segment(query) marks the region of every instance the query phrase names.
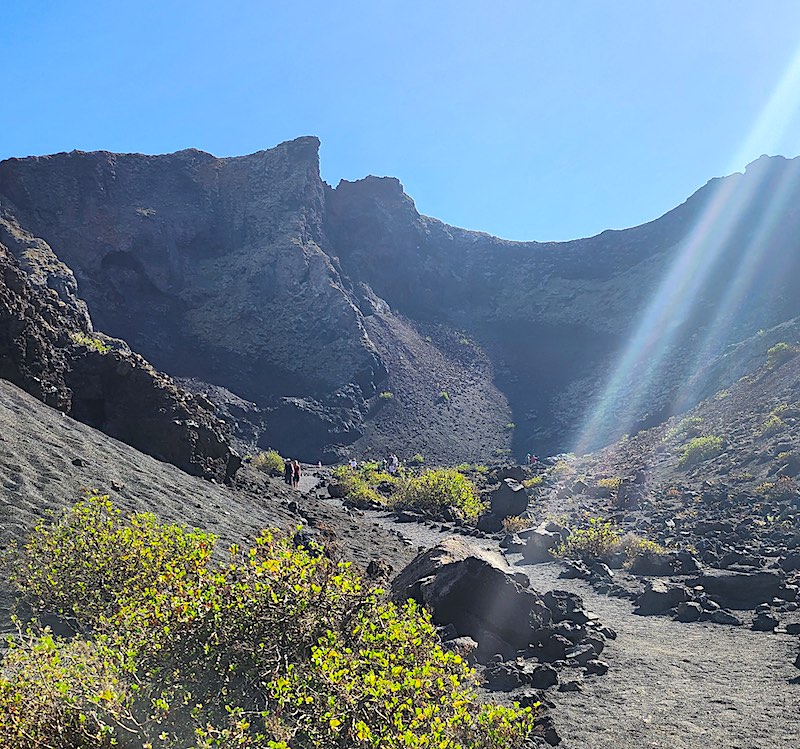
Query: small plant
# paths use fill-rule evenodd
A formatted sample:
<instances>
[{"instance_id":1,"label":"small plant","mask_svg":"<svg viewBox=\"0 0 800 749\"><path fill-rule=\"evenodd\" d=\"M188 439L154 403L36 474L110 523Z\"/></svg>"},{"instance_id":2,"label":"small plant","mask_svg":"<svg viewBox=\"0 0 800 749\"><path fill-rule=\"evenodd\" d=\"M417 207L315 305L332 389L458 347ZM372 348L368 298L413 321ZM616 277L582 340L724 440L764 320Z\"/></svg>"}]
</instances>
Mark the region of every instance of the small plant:
<instances>
[{"instance_id":1,"label":"small plant","mask_svg":"<svg viewBox=\"0 0 800 749\"><path fill-rule=\"evenodd\" d=\"M723 389L719 391L714 395L714 401L719 401L729 397L731 395L731 391L728 389Z\"/></svg>"},{"instance_id":2,"label":"small plant","mask_svg":"<svg viewBox=\"0 0 800 749\"><path fill-rule=\"evenodd\" d=\"M417 465L418 466L424 464L425 460L423 454L419 453L416 453L410 458L409 463L413 465Z\"/></svg>"},{"instance_id":3,"label":"small plant","mask_svg":"<svg viewBox=\"0 0 800 749\"><path fill-rule=\"evenodd\" d=\"M768 349L766 365L768 369L773 369L787 362L800 352L800 348L785 342L779 342Z\"/></svg>"},{"instance_id":4,"label":"small plant","mask_svg":"<svg viewBox=\"0 0 800 749\"><path fill-rule=\"evenodd\" d=\"M561 558L581 559L585 561L590 561L608 558L617 550L620 539L620 535L611 522L598 517L591 517L587 527L583 528L572 529L569 535L553 552L554 556Z\"/></svg>"},{"instance_id":5,"label":"small plant","mask_svg":"<svg viewBox=\"0 0 800 749\"><path fill-rule=\"evenodd\" d=\"M70 332L70 337L74 343L78 344L102 354L108 353L111 349L111 347L98 338L86 334L81 332Z\"/></svg>"},{"instance_id":6,"label":"small plant","mask_svg":"<svg viewBox=\"0 0 800 749\"><path fill-rule=\"evenodd\" d=\"M502 522L504 531L509 534L514 534L527 529L531 528L535 526L535 521L531 518L519 516L507 516Z\"/></svg>"},{"instance_id":7,"label":"small plant","mask_svg":"<svg viewBox=\"0 0 800 749\"><path fill-rule=\"evenodd\" d=\"M285 460L275 449L270 449L266 451L258 453L251 461L252 467L273 476L279 476L284 474Z\"/></svg>"},{"instance_id":8,"label":"small plant","mask_svg":"<svg viewBox=\"0 0 800 749\"><path fill-rule=\"evenodd\" d=\"M701 462L717 456L723 451L723 441L721 437L712 435L694 438L687 443L678 461L678 467L689 467Z\"/></svg>"},{"instance_id":9,"label":"small plant","mask_svg":"<svg viewBox=\"0 0 800 749\"><path fill-rule=\"evenodd\" d=\"M485 474L488 472L488 468L486 465L480 464L475 464L473 467L474 471L480 474Z\"/></svg>"},{"instance_id":10,"label":"small plant","mask_svg":"<svg viewBox=\"0 0 800 749\"><path fill-rule=\"evenodd\" d=\"M754 491L760 497L769 500L780 501L792 499L797 495L798 489L797 483L794 478L786 476L780 476L775 481L765 482L756 487Z\"/></svg>"},{"instance_id":11,"label":"small plant","mask_svg":"<svg viewBox=\"0 0 800 749\"><path fill-rule=\"evenodd\" d=\"M523 481L523 486L528 489L536 488L541 485L544 481L544 474L538 474Z\"/></svg>"},{"instance_id":12,"label":"small plant","mask_svg":"<svg viewBox=\"0 0 800 749\"><path fill-rule=\"evenodd\" d=\"M443 391L440 391L438 397L440 401L445 402L449 402L450 398L449 392L445 390L441 390Z\"/></svg>"},{"instance_id":13,"label":"small plant","mask_svg":"<svg viewBox=\"0 0 800 749\"><path fill-rule=\"evenodd\" d=\"M619 477L611 477L607 478L602 478L597 481L598 486L604 488L608 489L612 491L617 491L623 480Z\"/></svg>"},{"instance_id":14,"label":"small plant","mask_svg":"<svg viewBox=\"0 0 800 749\"><path fill-rule=\"evenodd\" d=\"M462 336L458 338L458 342L459 344L464 346L468 346L472 344L472 342L469 338L465 336Z\"/></svg>"},{"instance_id":15,"label":"small plant","mask_svg":"<svg viewBox=\"0 0 800 749\"><path fill-rule=\"evenodd\" d=\"M470 472L473 469L470 463L465 462L460 464L455 467L459 472L464 473Z\"/></svg>"},{"instance_id":16,"label":"small plant","mask_svg":"<svg viewBox=\"0 0 800 749\"><path fill-rule=\"evenodd\" d=\"M412 478L399 488L393 498L397 505L437 513L446 508L455 508L468 520L475 520L484 509L483 505L474 486L464 475L453 469L431 469L423 472L420 476Z\"/></svg>"},{"instance_id":17,"label":"small plant","mask_svg":"<svg viewBox=\"0 0 800 749\"><path fill-rule=\"evenodd\" d=\"M394 396L393 392L389 391L383 391L379 394L379 398L386 401L390 400L394 398Z\"/></svg>"},{"instance_id":18,"label":"small plant","mask_svg":"<svg viewBox=\"0 0 800 749\"><path fill-rule=\"evenodd\" d=\"M665 440L671 440L680 437L692 437L700 435L702 424L702 418L698 416L684 417L672 428L665 433Z\"/></svg>"},{"instance_id":19,"label":"small plant","mask_svg":"<svg viewBox=\"0 0 800 749\"><path fill-rule=\"evenodd\" d=\"M383 504L383 497L370 486L364 474L377 472L378 465L376 462L374 471L366 465L360 470L354 470L346 466L338 466L334 472L334 477L339 486L347 497L360 503L371 504Z\"/></svg>"},{"instance_id":20,"label":"small plant","mask_svg":"<svg viewBox=\"0 0 800 749\"><path fill-rule=\"evenodd\" d=\"M514 422L509 422L505 424L505 429L508 431L515 429L516 425Z\"/></svg>"},{"instance_id":21,"label":"small plant","mask_svg":"<svg viewBox=\"0 0 800 749\"><path fill-rule=\"evenodd\" d=\"M787 424L775 413L771 413L761 426L759 430L760 436L772 436L782 431L787 428Z\"/></svg>"},{"instance_id":22,"label":"small plant","mask_svg":"<svg viewBox=\"0 0 800 749\"><path fill-rule=\"evenodd\" d=\"M625 553L628 564L631 564L636 558L652 555L656 555L664 553L664 548L656 542L632 534L628 534L620 541L620 548Z\"/></svg>"}]
</instances>

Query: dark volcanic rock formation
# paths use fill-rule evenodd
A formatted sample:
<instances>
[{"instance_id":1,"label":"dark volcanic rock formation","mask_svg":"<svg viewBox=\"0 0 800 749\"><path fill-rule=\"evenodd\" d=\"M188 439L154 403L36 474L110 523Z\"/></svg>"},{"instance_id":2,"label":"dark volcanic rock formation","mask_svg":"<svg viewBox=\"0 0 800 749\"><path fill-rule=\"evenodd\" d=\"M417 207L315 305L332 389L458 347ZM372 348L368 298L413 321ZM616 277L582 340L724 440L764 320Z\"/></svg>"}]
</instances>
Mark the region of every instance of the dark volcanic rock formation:
<instances>
[{"instance_id":1,"label":"dark volcanic rock formation","mask_svg":"<svg viewBox=\"0 0 800 749\"><path fill-rule=\"evenodd\" d=\"M168 376L155 371L142 357L130 351L125 343L93 333L84 304L74 297L75 283L70 270L56 261L46 244L31 237L9 222L0 223L0 374L42 401L142 451L194 474L222 480L230 477L238 467L238 457L230 450L226 428L215 416L209 402L180 391ZM21 255L21 263L9 247Z\"/></svg>"},{"instance_id":2,"label":"dark volcanic rock formation","mask_svg":"<svg viewBox=\"0 0 800 749\"><path fill-rule=\"evenodd\" d=\"M713 181L677 209L644 226L566 243L511 242L450 226L419 214L397 179L372 177L331 188L319 178L317 138L304 137L249 156L221 159L192 149L165 156L77 152L0 163L0 196L8 219L29 242L47 244L50 285L62 296L76 296L71 270L96 324L172 374L222 386L267 411L266 426L249 425L249 439L311 459L333 459L349 451L418 449L429 459L472 460L514 449L518 452L568 449L594 400L604 404L590 439L595 445L615 434L661 420L741 376L740 360L725 348L800 315L799 212L800 161L761 158L744 173ZM643 343L638 351L625 350L630 340Z\"/></svg>"}]
</instances>

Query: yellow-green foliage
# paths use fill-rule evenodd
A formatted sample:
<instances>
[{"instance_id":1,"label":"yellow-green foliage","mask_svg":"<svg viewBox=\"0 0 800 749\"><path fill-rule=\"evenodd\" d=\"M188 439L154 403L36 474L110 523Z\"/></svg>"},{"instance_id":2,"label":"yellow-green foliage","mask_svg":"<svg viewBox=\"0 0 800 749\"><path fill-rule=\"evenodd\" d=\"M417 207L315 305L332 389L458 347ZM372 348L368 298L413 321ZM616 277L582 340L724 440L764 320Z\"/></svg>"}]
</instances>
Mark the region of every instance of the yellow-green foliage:
<instances>
[{"instance_id":1,"label":"yellow-green foliage","mask_svg":"<svg viewBox=\"0 0 800 749\"><path fill-rule=\"evenodd\" d=\"M771 500L781 500L790 499L796 496L798 491L797 481L794 478L786 476L782 476L773 481L764 482L755 488L755 493L760 497Z\"/></svg>"},{"instance_id":2,"label":"yellow-green foliage","mask_svg":"<svg viewBox=\"0 0 800 749\"><path fill-rule=\"evenodd\" d=\"M622 481L621 477L610 477L608 478L602 478L597 481L598 486L604 488L608 489L612 491L616 491L619 487Z\"/></svg>"},{"instance_id":3,"label":"yellow-green foliage","mask_svg":"<svg viewBox=\"0 0 800 749\"><path fill-rule=\"evenodd\" d=\"M511 749L523 745L534 727L535 711L481 704L477 697L475 675L458 654L443 651L428 615L410 602L400 607L385 602L381 590L369 586L346 562L335 563L314 550L296 549L289 540L265 531L246 552L232 546L227 563L211 565L205 538L172 526L153 526L139 538L143 525L134 518L122 519L103 499L81 505L99 505L129 532L121 534L101 523L99 534L86 525L83 509L51 529L37 528L29 548L49 548L52 534L59 534L65 550L55 567L51 556L24 557L15 578L23 596L30 594L25 575L33 571L40 584L31 596L37 601L57 600L61 609L75 612L81 625L92 628L91 639L77 637L66 643L43 632L24 635L6 654L0 670L0 745L9 749L80 749L122 746L295 749L437 747L452 749ZM150 584L115 587L115 566L124 558L137 559L155 536L170 539L182 534L195 541L173 551ZM104 581L109 601L101 614L85 618L78 581L91 576ZM113 546L106 529L118 547L116 556L90 555L88 571L84 552L98 541L103 550ZM64 582L70 597L59 591ZM43 543L35 536L49 534Z\"/></svg>"},{"instance_id":4,"label":"yellow-green foliage","mask_svg":"<svg viewBox=\"0 0 800 749\"><path fill-rule=\"evenodd\" d=\"M670 440L680 437L690 437L699 435L702 424L702 418L697 416L683 418L672 428L665 433L665 439Z\"/></svg>"},{"instance_id":5,"label":"yellow-green foliage","mask_svg":"<svg viewBox=\"0 0 800 749\"><path fill-rule=\"evenodd\" d=\"M284 458L274 449L270 449L265 452L261 452L252 459L251 464L253 467L270 475L275 476L283 475L285 466Z\"/></svg>"},{"instance_id":6,"label":"yellow-green foliage","mask_svg":"<svg viewBox=\"0 0 800 749\"><path fill-rule=\"evenodd\" d=\"M104 354L110 351L111 347L105 344L99 339L81 332L70 333L70 337L74 343L84 346L102 354Z\"/></svg>"},{"instance_id":7,"label":"yellow-green foliage","mask_svg":"<svg viewBox=\"0 0 800 749\"><path fill-rule=\"evenodd\" d=\"M632 562L638 557L654 554L660 554L664 552L664 548L656 542L632 534L628 534L621 540L620 544L621 550L625 553L628 563Z\"/></svg>"},{"instance_id":8,"label":"yellow-green foliage","mask_svg":"<svg viewBox=\"0 0 800 749\"><path fill-rule=\"evenodd\" d=\"M425 461L424 456L420 453L416 453L410 458L409 462L413 465L422 465Z\"/></svg>"},{"instance_id":9,"label":"yellow-green foliage","mask_svg":"<svg viewBox=\"0 0 800 749\"><path fill-rule=\"evenodd\" d=\"M449 507L459 510L466 519L474 520L485 509L474 486L465 476L454 469L441 468L424 471L421 475L409 479L401 485L394 497L394 501L400 506L409 507L435 513Z\"/></svg>"},{"instance_id":10,"label":"yellow-green foliage","mask_svg":"<svg viewBox=\"0 0 800 749\"><path fill-rule=\"evenodd\" d=\"M688 467L719 455L723 449L723 441L721 437L712 435L694 438L686 444L678 462L679 467Z\"/></svg>"},{"instance_id":11,"label":"yellow-green foliage","mask_svg":"<svg viewBox=\"0 0 800 749\"><path fill-rule=\"evenodd\" d=\"M766 364L769 369L772 369L783 364L798 354L800 350L798 347L785 342L779 342L767 350L767 360Z\"/></svg>"},{"instance_id":12,"label":"yellow-green foliage","mask_svg":"<svg viewBox=\"0 0 800 749\"><path fill-rule=\"evenodd\" d=\"M619 533L611 522L598 517L589 518L588 527L571 529L569 536L554 550L555 557L581 559L589 561L608 557L617 550L620 539Z\"/></svg>"},{"instance_id":13,"label":"yellow-green foliage","mask_svg":"<svg viewBox=\"0 0 800 749\"><path fill-rule=\"evenodd\" d=\"M471 471L472 467L470 463L465 462L456 466L456 470L462 473L466 473Z\"/></svg>"},{"instance_id":14,"label":"yellow-green foliage","mask_svg":"<svg viewBox=\"0 0 800 749\"><path fill-rule=\"evenodd\" d=\"M389 391L382 391L379 396L381 400L390 400L394 398L394 396L393 392Z\"/></svg>"},{"instance_id":15,"label":"yellow-green foliage","mask_svg":"<svg viewBox=\"0 0 800 749\"><path fill-rule=\"evenodd\" d=\"M523 481L523 486L526 488L534 488L540 486L544 481L544 474L538 474Z\"/></svg>"},{"instance_id":16,"label":"yellow-green foliage","mask_svg":"<svg viewBox=\"0 0 800 749\"><path fill-rule=\"evenodd\" d=\"M760 428L760 434L764 436L772 436L784 430L788 426L777 414L773 413L763 422Z\"/></svg>"},{"instance_id":17,"label":"yellow-green foliage","mask_svg":"<svg viewBox=\"0 0 800 749\"><path fill-rule=\"evenodd\" d=\"M475 472L482 474L486 474L488 472L488 468L486 465L480 464L475 464L473 468L474 468Z\"/></svg>"},{"instance_id":18,"label":"yellow-green foliage","mask_svg":"<svg viewBox=\"0 0 800 749\"><path fill-rule=\"evenodd\" d=\"M125 518L105 495L90 497L78 503L66 514L50 522L37 525L29 541L17 551L12 580L17 587L24 590L27 598L34 608L64 615L91 626L119 607L119 597L135 598L151 587L168 572L177 576L185 576L207 564L216 539L214 535L173 525L161 525L152 513L138 513Z\"/></svg>"},{"instance_id":19,"label":"yellow-green foliage","mask_svg":"<svg viewBox=\"0 0 800 749\"><path fill-rule=\"evenodd\" d=\"M334 472L334 477L346 495L352 499L360 501L379 504L383 502L383 497L372 488L370 486L364 475L365 472L373 472L371 468L352 469L348 466L339 466ZM375 471L377 470L377 464L373 464L376 466Z\"/></svg>"}]
</instances>

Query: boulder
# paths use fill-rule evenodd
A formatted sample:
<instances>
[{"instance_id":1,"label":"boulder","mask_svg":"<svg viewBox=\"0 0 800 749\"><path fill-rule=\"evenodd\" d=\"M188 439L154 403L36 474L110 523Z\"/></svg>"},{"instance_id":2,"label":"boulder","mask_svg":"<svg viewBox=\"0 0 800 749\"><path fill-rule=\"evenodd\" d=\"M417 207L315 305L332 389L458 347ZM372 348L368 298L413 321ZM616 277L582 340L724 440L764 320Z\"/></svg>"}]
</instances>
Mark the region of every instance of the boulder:
<instances>
[{"instance_id":1,"label":"boulder","mask_svg":"<svg viewBox=\"0 0 800 749\"><path fill-rule=\"evenodd\" d=\"M662 613L676 607L689 599L689 591L683 586L669 585L662 581L648 581L645 590L636 601L637 609L633 612L640 615L649 615Z\"/></svg>"},{"instance_id":2,"label":"boulder","mask_svg":"<svg viewBox=\"0 0 800 749\"><path fill-rule=\"evenodd\" d=\"M583 625L597 617L589 614L584 608L582 599L577 594L566 591L558 590L553 590L544 594L543 600L552 613L553 621L558 622L568 620L576 624Z\"/></svg>"},{"instance_id":3,"label":"boulder","mask_svg":"<svg viewBox=\"0 0 800 749\"><path fill-rule=\"evenodd\" d=\"M500 519L510 516L518 516L525 512L528 506L528 497L523 485L510 477L502 480L499 486L492 494L490 500L491 512Z\"/></svg>"},{"instance_id":4,"label":"boulder","mask_svg":"<svg viewBox=\"0 0 800 749\"><path fill-rule=\"evenodd\" d=\"M637 555L633 560L630 566L630 572L637 575L648 576L667 576L675 574L679 565L671 554L667 553L648 552L643 554Z\"/></svg>"},{"instance_id":5,"label":"boulder","mask_svg":"<svg viewBox=\"0 0 800 749\"><path fill-rule=\"evenodd\" d=\"M555 550L561 542L562 539L560 534L546 530L542 525L531 531L524 531L518 535L526 542L522 550L523 556L527 562L536 563L552 561L554 556L550 552Z\"/></svg>"},{"instance_id":6,"label":"boulder","mask_svg":"<svg viewBox=\"0 0 800 749\"><path fill-rule=\"evenodd\" d=\"M396 577L392 584L392 596L400 601L410 598L429 607L436 625L452 624L459 636L473 637L479 644L479 661L498 652L511 657L531 642L532 631L549 624L552 618L551 612L536 592L527 585L525 576L511 568L501 555L491 551L473 548L463 539L450 537L437 546L421 553Z\"/></svg>"},{"instance_id":7,"label":"boulder","mask_svg":"<svg viewBox=\"0 0 800 749\"><path fill-rule=\"evenodd\" d=\"M708 596L722 607L736 609L754 609L761 603L770 601L779 595L783 582L782 576L776 572L768 571L762 571L751 573L746 573L723 570L708 570L687 583L692 586L702 586Z\"/></svg>"}]
</instances>

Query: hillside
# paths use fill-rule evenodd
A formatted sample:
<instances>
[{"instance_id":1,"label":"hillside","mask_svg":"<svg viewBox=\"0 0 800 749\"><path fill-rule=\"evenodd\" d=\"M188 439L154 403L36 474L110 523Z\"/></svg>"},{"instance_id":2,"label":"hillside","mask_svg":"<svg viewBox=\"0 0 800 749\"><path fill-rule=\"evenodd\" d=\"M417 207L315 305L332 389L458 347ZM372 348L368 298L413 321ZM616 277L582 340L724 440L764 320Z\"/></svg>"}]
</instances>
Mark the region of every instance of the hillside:
<instances>
[{"instance_id":1,"label":"hillside","mask_svg":"<svg viewBox=\"0 0 800 749\"><path fill-rule=\"evenodd\" d=\"M647 225L564 243L511 242L450 226L419 214L397 179L371 177L330 187L319 178L318 139L306 136L248 156L222 159L192 149L164 156L78 152L0 162L0 200L5 216L34 242L52 249L51 283L77 314L88 312L98 330L124 340L156 366L214 398L222 388L253 404L253 421L243 414L229 422L242 439L315 460L335 461L346 455L409 449L433 460L476 461L485 457L597 447L626 432L657 423L735 381L775 340L772 329L800 316L800 301L794 290L800 277L799 161L762 157L742 173L711 181L683 204ZM58 286L66 268L77 284ZM585 425L588 404L596 404L590 429Z\"/></svg>"}]
</instances>

